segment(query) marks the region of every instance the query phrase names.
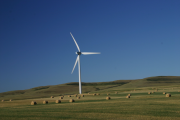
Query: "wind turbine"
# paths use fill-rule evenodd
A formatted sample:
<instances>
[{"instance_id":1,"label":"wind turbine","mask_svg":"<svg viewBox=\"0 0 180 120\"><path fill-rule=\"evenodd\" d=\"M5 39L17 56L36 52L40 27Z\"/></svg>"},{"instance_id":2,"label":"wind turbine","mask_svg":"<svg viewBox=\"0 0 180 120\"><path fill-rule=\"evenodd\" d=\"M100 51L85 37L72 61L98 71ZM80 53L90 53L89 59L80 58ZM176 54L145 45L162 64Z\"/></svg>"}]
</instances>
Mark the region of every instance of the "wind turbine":
<instances>
[{"instance_id":1,"label":"wind turbine","mask_svg":"<svg viewBox=\"0 0 180 120\"><path fill-rule=\"evenodd\" d=\"M74 65L73 69L71 73L72 74L74 70L77 63L78 61L79 75L79 94L83 93L82 92L81 83L81 76L80 63L80 56L81 54L85 55L96 54L100 54L100 52L81 52L79 47L75 39L71 33L70 31L70 33L77 47L78 51L79 52L74 52L78 55Z\"/></svg>"}]
</instances>

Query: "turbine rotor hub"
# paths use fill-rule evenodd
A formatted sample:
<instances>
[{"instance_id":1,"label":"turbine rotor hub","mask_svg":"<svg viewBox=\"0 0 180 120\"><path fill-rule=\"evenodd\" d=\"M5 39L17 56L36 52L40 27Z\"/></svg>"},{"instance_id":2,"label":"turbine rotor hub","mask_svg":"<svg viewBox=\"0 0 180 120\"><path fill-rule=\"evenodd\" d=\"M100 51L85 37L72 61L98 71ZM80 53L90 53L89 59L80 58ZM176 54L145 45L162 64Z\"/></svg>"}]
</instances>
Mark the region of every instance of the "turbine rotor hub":
<instances>
[{"instance_id":1,"label":"turbine rotor hub","mask_svg":"<svg viewBox=\"0 0 180 120\"><path fill-rule=\"evenodd\" d=\"M81 55L81 52L76 52L76 54Z\"/></svg>"}]
</instances>

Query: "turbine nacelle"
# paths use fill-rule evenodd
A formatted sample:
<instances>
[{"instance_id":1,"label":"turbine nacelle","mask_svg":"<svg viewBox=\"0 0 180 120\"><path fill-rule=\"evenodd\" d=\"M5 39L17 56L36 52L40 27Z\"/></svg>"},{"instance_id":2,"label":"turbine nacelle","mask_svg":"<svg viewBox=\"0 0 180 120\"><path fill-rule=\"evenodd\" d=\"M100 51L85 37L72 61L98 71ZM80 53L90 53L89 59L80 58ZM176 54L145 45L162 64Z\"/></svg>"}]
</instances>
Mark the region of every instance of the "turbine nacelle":
<instances>
[{"instance_id":1,"label":"turbine nacelle","mask_svg":"<svg viewBox=\"0 0 180 120\"><path fill-rule=\"evenodd\" d=\"M75 52L76 54L81 55L81 52Z\"/></svg>"}]
</instances>

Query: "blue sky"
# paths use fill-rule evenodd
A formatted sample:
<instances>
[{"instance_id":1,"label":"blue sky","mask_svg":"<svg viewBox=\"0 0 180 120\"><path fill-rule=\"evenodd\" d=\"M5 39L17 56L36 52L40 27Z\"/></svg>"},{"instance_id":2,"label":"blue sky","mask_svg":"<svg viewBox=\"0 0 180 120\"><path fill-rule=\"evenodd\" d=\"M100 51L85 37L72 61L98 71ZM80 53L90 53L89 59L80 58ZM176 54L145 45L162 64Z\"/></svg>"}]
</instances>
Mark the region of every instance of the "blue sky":
<instances>
[{"instance_id":1,"label":"blue sky","mask_svg":"<svg viewBox=\"0 0 180 120\"><path fill-rule=\"evenodd\" d=\"M78 82L78 70L77 65L72 75L71 72L77 56L75 53L77 49L70 33L71 31L75 38L82 52L101 52L101 55L89 55L87 56L81 55L81 64L82 82L95 82L110 81L122 79L139 79L152 76L180 76L180 53L179 55L180 47L180 0L91 0L1 0L0 3L0 79L0 92L15 90L27 89L39 86L54 85L71 82Z\"/></svg>"}]
</instances>

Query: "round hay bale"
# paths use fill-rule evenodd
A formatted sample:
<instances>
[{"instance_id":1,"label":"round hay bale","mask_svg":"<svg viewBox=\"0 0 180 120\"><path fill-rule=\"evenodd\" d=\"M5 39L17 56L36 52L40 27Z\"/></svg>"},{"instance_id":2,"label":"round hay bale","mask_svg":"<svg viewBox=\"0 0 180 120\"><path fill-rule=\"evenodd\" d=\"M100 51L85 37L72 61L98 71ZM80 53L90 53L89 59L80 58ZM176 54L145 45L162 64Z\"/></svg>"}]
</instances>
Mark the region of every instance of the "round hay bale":
<instances>
[{"instance_id":1,"label":"round hay bale","mask_svg":"<svg viewBox=\"0 0 180 120\"><path fill-rule=\"evenodd\" d=\"M0 101L3 102L4 102L4 100Z\"/></svg>"},{"instance_id":2,"label":"round hay bale","mask_svg":"<svg viewBox=\"0 0 180 120\"><path fill-rule=\"evenodd\" d=\"M31 104L32 105L36 105L37 104L36 101L32 101Z\"/></svg>"},{"instance_id":3,"label":"round hay bale","mask_svg":"<svg viewBox=\"0 0 180 120\"><path fill-rule=\"evenodd\" d=\"M96 95L100 95L98 92Z\"/></svg>"},{"instance_id":4,"label":"round hay bale","mask_svg":"<svg viewBox=\"0 0 180 120\"><path fill-rule=\"evenodd\" d=\"M130 98L130 96L126 96L126 98Z\"/></svg>"},{"instance_id":5,"label":"round hay bale","mask_svg":"<svg viewBox=\"0 0 180 120\"><path fill-rule=\"evenodd\" d=\"M84 97L84 95L81 95L81 97Z\"/></svg>"},{"instance_id":6,"label":"round hay bale","mask_svg":"<svg viewBox=\"0 0 180 120\"><path fill-rule=\"evenodd\" d=\"M56 100L55 103L61 103L61 100Z\"/></svg>"},{"instance_id":7,"label":"round hay bale","mask_svg":"<svg viewBox=\"0 0 180 120\"><path fill-rule=\"evenodd\" d=\"M166 94L166 92L163 92L163 94Z\"/></svg>"},{"instance_id":8,"label":"round hay bale","mask_svg":"<svg viewBox=\"0 0 180 120\"><path fill-rule=\"evenodd\" d=\"M148 94L151 94L151 92L148 92Z\"/></svg>"},{"instance_id":9,"label":"round hay bale","mask_svg":"<svg viewBox=\"0 0 180 120\"><path fill-rule=\"evenodd\" d=\"M77 98L78 99L80 99L79 95Z\"/></svg>"},{"instance_id":10,"label":"round hay bale","mask_svg":"<svg viewBox=\"0 0 180 120\"><path fill-rule=\"evenodd\" d=\"M171 97L171 95L172 94L168 93L167 92L166 97Z\"/></svg>"},{"instance_id":11,"label":"round hay bale","mask_svg":"<svg viewBox=\"0 0 180 120\"><path fill-rule=\"evenodd\" d=\"M95 92L93 95L94 96L96 96Z\"/></svg>"},{"instance_id":12,"label":"round hay bale","mask_svg":"<svg viewBox=\"0 0 180 120\"><path fill-rule=\"evenodd\" d=\"M13 101L11 98L9 101Z\"/></svg>"},{"instance_id":13,"label":"round hay bale","mask_svg":"<svg viewBox=\"0 0 180 120\"><path fill-rule=\"evenodd\" d=\"M52 98L54 98L54 96L49 97Z\"/></svg>"},{"instance_id":14,"label":"round hay bale","mask_svg":"<svg viewBox=\"0 0 180 120\"><path fill-rule=\"evenodd\" d=\"M63 97L58 98L61 99L63 99Z\"/></svg>"},{"instance_id":15,"label":"round hay bale","mask_svg":"<svg viewBox=\"0 0 180 120\"><path fill-rule=\"evenodd\" d=\"M75 102L75 100L74 99L70 99L69 102Z\"/></svg>"},{"instance_id":16,"label":"round hay bale","mask_svg":"<svg viewBox=\"0 0 180 120\"><path fill-rule=\"evenodd\" d=\"M71 95L68 95L68 97L71 97Z\"/></svg>"},{"instance_id":17,"label":"round hay bale","mask_svg":"<svg viewBox=\"0 0 180 120\"><path fill-rule=\"evenodd\" d=\"M88 94L90 94L89 92Z\"/></svg>"},{"instance_id":18,"label":"round hay bale","mask_svg":"<svg viewBox=\"0 0 180 120\"><path fill-rule=\"evenodd\" d=\"M77 97L77 93L76 95L73 96L76 97Z\"/></svg>"},{"instance_id":19,"label":"round hay bale","mask_svg":"<svg viewBox=\"0 0 180 120\"><path fill-rule=\"evenodd\" d=\"M106 100L110 100L111 98L110 97L106 97Z\"/></svg>"},{"instance_id":20,"label":"round hay bale","mask_svg":"<svg viewBox=\"0 0 180 120\"><path fill-rule=\"evenodd\" d=\"M44 104L48 104L48 101L44 100L43 103Z\"/></svg>"},{"instance_id":21,"label":"round hay bale","mask_svg":"<svg viewBox=\"0 0 180 120\"><path fill-rule=\"evenodd\" d=\"M156 93L154 91L150 93Z\"/></svg>"},{"instance_id":22,"label":"round hay bale","mask_svg":"<svg viewBox=\"0 0 180 120\"><path fill-rule=\"evenodd\" d=\"M118 94L117 90L115 93L116 94Z\"/></svg>"},{"instance_id":23,"label":"round hay bale","mask_svg":"<svg viewBox=\"0 0 180 120\"><path fill-rule=\"evenodd\" d=\"M108 92L107 95L110 95Z\"/></svg>"},{"instance_id":24,"label":"round hay bale","mask_svg":"<svg viewBox=\"0 0 180 120\"><path fill-rule=\"evenodd\" d=\"M128 94L128 96L131 96L131 94Z\"/></svg>"}]
</instances>

